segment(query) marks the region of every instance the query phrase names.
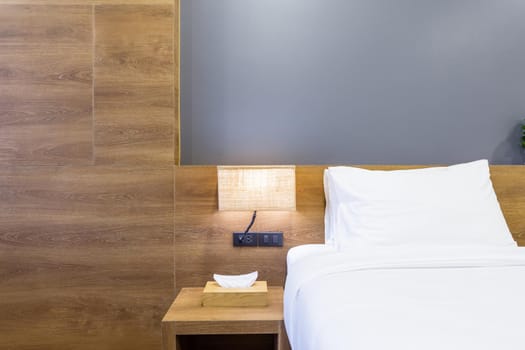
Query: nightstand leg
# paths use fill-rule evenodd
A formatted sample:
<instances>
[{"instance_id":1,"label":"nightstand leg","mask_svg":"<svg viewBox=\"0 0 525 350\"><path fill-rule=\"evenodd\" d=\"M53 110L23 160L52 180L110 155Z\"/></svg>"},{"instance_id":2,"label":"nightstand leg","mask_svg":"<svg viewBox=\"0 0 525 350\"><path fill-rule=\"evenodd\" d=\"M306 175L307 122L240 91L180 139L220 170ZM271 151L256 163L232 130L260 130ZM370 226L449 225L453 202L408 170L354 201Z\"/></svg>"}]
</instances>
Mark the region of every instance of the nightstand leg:
<instances>
[{"instance_id":1,"label":"nightstand leg","mask_svg":"<svg viewBox=\"0 0 525 350\"><path fill-rule=\"evenodd\" d=\"M277 350L290 350L289 339L288 341L287 335L284 324L284 322L282 322L280 326L279 331L277 345Z\"/></svg>"},{"instance_id":2,"label":"nightstand leg","mask_svg":"<svg viewBox=\"0 0 525 350\"><path fill-rule=\"evenodd\" d=\"M290 344L288 341L288 336L286 335L286 331L284 327L284 322L281 322L281 324L279 327L279 333L277 333L276 338L277 338L275 344L275 350L290 350Z\"/></svg>"},{"instance_id":3,"label":"nightstand leg","mask_svg":"<svg viewBox=\"0 0 525 350\"><path fill-rule=\"evenodd\" d=\"M180 346L176 343L175 334L175 327L174 323L170 322L163 322L162 325L162 349L165 350L178 350Z\"/></svg>"}]
</instances>

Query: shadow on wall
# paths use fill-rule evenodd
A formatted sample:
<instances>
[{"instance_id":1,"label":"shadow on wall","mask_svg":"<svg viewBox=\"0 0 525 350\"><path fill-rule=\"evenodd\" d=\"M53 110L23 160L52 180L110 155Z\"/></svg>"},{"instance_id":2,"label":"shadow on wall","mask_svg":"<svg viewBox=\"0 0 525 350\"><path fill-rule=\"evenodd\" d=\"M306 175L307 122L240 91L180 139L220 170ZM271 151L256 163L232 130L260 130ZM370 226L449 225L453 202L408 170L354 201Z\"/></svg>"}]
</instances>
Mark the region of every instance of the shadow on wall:
<instances>
[{"instance_id":1,"label":"shadow on wall","mask_svg":"<svg viewBox=\"0 0 525 350\"><path fill-rule=\"evenodd\" d=\"M507 164L524 164L525 162L524 153L522 149L520 144L521 134L521 122L519 122L511 129L506 139L497 146L492 156L492 159L496 159L499 161L496 163Z\"/></svg>"}]
</instances>

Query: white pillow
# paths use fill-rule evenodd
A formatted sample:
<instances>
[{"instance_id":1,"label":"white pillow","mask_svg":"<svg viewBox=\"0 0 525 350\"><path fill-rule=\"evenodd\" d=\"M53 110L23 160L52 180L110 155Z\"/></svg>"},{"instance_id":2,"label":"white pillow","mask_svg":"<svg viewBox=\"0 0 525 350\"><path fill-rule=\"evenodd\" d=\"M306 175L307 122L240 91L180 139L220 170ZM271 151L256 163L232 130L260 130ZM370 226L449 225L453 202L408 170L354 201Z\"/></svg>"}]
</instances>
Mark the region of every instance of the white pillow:
<instances>
[{"instance_id":1,"label":"white pillow","mask_svg":"<svg viewBox=\"0 0 525 350\"><path fill-rule=\"evenodd\" d=\"M407 170L385 171L375 171L349 167L330 167L325 172L325 187L327 202L326 232L327 240L332 240L341 248L352 244L393 245L471 245L516 246L499 206L490 178L488 162L484 160L444 167Z\"/></svg>"}]
</instances>

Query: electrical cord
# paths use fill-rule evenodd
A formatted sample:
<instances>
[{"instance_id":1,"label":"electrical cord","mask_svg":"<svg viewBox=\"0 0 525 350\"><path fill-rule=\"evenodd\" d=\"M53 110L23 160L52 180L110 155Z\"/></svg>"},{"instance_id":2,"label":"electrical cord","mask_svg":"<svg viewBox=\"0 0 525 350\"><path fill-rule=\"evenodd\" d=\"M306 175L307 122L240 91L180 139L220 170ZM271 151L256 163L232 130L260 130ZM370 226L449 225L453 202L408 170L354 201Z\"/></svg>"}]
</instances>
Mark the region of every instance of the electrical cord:
<instances>
[{"instance_id":1,"label":"electrical cord","mask_svg":"<svg viewBox=\"0 0 525 350\"><path fill-rule=\"evenodd\" d=\"M238 241L241 242L243 241L246 235L249 231L253 225L256 218L256 210L254 210L251 221L242 235L239 236Z\"/></svg>"}]
</instances>

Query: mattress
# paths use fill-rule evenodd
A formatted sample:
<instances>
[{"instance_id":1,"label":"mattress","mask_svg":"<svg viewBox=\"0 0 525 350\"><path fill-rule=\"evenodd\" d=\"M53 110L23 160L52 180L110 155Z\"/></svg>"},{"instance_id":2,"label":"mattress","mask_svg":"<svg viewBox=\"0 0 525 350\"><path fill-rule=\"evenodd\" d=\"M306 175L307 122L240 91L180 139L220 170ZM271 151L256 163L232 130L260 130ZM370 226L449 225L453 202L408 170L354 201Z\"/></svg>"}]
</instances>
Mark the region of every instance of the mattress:
<instances>
[{"instance_id":1,"label":"mattress","mask_svg":"<svg viewBox=\"0 0 525 350\"><path fill-rule=\"evenodd\" d=\"M525 318L525 249L516 247L506 248L485 248L481 247L436 249L417 247L348 250L339 252L330 247L319 245L292 249L288 258L288 273L286 281L284 301L285 325L293 350L376 350L385 349L394 350L471 349L480 350L487 349L525 350L525 340L522 323Z\"/></svg>"}]
</instances>

